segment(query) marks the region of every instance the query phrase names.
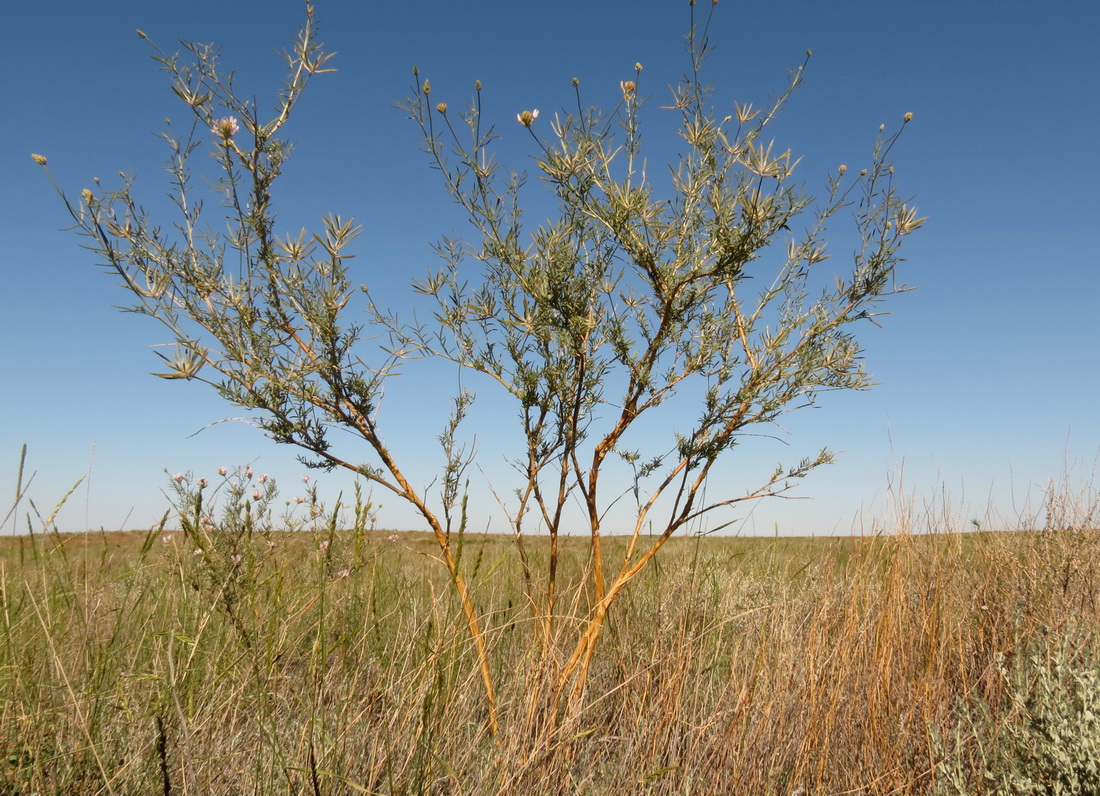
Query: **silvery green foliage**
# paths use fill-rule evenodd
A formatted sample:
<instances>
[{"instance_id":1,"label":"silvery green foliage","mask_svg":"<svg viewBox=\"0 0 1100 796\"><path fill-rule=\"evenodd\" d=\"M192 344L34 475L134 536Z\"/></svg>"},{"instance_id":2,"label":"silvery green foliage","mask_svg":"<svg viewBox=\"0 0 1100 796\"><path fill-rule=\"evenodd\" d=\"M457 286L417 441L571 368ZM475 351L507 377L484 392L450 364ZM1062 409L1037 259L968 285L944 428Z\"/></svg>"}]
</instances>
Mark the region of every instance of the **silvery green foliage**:
<instances>
[{"instance_id":1,"label":"silvery green foliage","mask_svg":"<svg viewBox=\"0 0 1100 796\"><path fill-rule=\"evenodd\" d=\"M958 748L939 766L941 792L968 793L1085 795L1100 793L1100 673L1094 664L1076 660L1066 648L1060 648L1049 655L1032 654L1010 667L1002 658L997 665L1008 689L998 717L984 704L964 707L961 724L969 739L972 753L964 756Z\"/></svg>"},{"instance_id":2,"label":"silvery green foliage","mask_svg":"<svg viewBox=\"0 0 1100 796\"><path fill-rule=\"evenodd\" d=\"M1019 712L1019 720L1008 725L1005 742L1010 752L1011 769L999 778L993 775L994 783L1014 793L1027 794L1100 794L1100 674L1095 668L1069 662L1067 651L1060 649L1051 662L1034 655L1011 675L1002 667L1002 674L1013 679L1012 701Z\"/></svg>"}]
</instances>

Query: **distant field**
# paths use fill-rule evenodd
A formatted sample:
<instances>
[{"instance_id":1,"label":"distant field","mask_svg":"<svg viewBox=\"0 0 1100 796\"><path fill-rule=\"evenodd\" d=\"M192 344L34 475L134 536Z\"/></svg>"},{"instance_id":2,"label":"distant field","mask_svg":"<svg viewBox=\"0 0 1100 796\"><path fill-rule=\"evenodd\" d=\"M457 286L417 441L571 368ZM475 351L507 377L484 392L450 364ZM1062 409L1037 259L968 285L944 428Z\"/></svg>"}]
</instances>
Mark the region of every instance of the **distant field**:
<instances>
[{"instance_id":1,"label":"distant field","mask_svg":"<svg viewBox=\"0 0 1100 796\"><path fill-rule=\"evenodd\" d=\"M1100 757L1100 636L1097 618L1100 560L1096 532L954 534L879 538L716 538L675 540L615 605L581 705L553 717L537 699L553 676L540 661L514 545L505 537L466 534L460 562L484 619L499 696L501 733L489 737L474 663L456 602L428 535L341 531L258 535L203 553L182 533L99 533L0 538L0 684L1 793L530 793L877 793L1046 792L1044 782L1070 782L1066 793L1098 793L1094 761ZM564 652L590 595L573 587L589 561L585 538L564 539L561 616L553 643ZM543 566L545 540L529 540L530 567Z\"/></svg>"}]
</instances>

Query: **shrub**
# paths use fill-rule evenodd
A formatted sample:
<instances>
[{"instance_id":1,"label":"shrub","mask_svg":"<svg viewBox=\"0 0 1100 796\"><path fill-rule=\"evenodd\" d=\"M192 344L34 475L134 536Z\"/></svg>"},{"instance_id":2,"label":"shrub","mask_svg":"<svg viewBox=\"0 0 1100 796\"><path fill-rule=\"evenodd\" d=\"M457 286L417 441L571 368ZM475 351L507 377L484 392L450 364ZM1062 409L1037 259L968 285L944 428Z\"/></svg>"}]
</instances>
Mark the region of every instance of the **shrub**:
<instances>
[{"instance_id":1,"label":"shrub","mask_svg":"<svg viewBox=\"0 0 1100 796\"><path fill-rule=\"evenodd\" d=\"M384 383L401 366L423 357L452 362L489 378L515 400L523 449L512 452L520 478L507 510L522 564L531 629L542 642L540 664L552 673L551 713L584 693L592 660L613 604L671 537L704 516L755 498L783 494L833 455L824 451L766 471L746 490L708 497L706 486L715 464L757 428L814 403L828 391L872 386L853 328L873 319L881 300L905 288L895 281L901 243L922 224L916 210L899 197L889 154L912 114L905 114L896 133L882 128L865 168L835 169L816 200L794 177L799 158L765 138L770 125L802 82L804 63L768 107L736 104L732 116L718 111L701 74L715 5L697 22L692 2L687 71L672 91L681 155L669 166L668 186L647 177L639 62L609 113L585 107L577 78L577 110L540 123L537 109L517 114L518 129L529 138L541 178L558 208L549 222L532 228L523 219L523 175L495 165L493 125L482 117L480 83L466 112L431 97L431 83L416 74L415 90L405 105L447 190L468 215L476 241L444 240L437 246L444 266L412 286L439 303L428 326L398 323L397 313L370 300L369 286L355 290L348 262L359 228L336 215L325 218L315 233L279 234L272 186L286 168L291 146L281 135L311 77L332 71L317 40L313 10L286 59L290 70L273 115L266 118L219 64L215 47L186 44L189 62L154 47L154 57L197 122L188 133L164 133L171 193L179 212L175 224L156 224L135 197L131 180L113 190L84 188L78 201L62 195L81 235L132 296L132 310L157 319L175 340L175 356L163 355L168 379L208 381L229 402L253 412L255 422L277 442L300 447L311 466L342 468L411 503L428 525L462 608L485 691L489 731L498 731L494 677L490 666L483 619L459 562L467 506L462 497L464 474L472 459L457 433L474 396L463 390L438 438L447 462L438 480L413 475L385 443ZM559 581L559 543L572 506L580 504L592 563L573 597L563 600ZM843 214L854 215L855 256L839 273L822 272L830 255L825 228ZM195 150L208 149L217 165L211 178L225 218L209 225L195 193ZM622 499L634 499L628 545L617 558L610 558L605 514ZM684 427L657 435L643 425L663 407L675 406ZM549 536L545 567L533 567L524 536L537 527ZM351 431L366 449L341 449L333 430ZM366 325L390 337L384 346L373 346ZM570 648L564 659L551 649L565 637ZM352 299L367 294L359 317ZM416 485L438 483L438 495ZM531 695L532 710L548 700Z\"/></svg>"}]
</instances>

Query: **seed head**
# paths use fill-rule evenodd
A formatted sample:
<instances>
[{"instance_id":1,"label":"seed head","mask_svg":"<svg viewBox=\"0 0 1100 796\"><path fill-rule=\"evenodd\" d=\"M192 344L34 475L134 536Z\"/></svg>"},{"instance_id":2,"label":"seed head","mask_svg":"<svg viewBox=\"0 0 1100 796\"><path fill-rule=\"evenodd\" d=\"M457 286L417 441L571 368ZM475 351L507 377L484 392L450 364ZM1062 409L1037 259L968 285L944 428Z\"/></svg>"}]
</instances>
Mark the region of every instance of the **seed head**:
<instances>
[{"instance_id":1,"label":"seed head","mask_svg":"<svg viewBox=\"0 0 1100 796\"><path fill-rule=\"evenodd\" d=\"M446 114L448 107L447 103L441 102L437 104L436 109L440 114Z\"/></svg>"},{"instance_id":2,"label":"seed head","mask_svg":"<svg viewBox=\"0 0 1100 796\"><path fill-rule=\"evenodd\" d=\"M640 62L636 62L635 67L636 72L639 73L643 70L643 66Z\"/></svg>"},{"instance_id":3,"label":"seed head","mask_svg":"<svg viewBox=\"0 0 1100 796\"><path fill-rule=\"evenodd\" d=\"M47 162L47 158L39 154L32 153L31 156L35 163L41 166L46 166Z\"/></svg>"},{"instance_id":4,"label":"seed head","mask_svg":"<svg viewBox=\"0 0 1100 796\"><path fill-rule=\"evenodd\" d=\"M839 173L840 175L844 175L847 170L847 165L843 164L842 163L839 167Z\"/></svg>"},{"instance_id":5,"label":"seed head","mask_svg":"<svg viewBox=\"0 0 1100 796\"><path fill-rule=\"evenodd\" d=\"M482 82L478 79L476 80L475 81L475 90L477 91L481 91L482 87Z\"/></svg>"},{"instance_id":6,"label":"seed head","mask_svg":"<svg viewBox=\"0 0 1100 796\"><path fill-rule=\"evenodd\" d=\"M517 115L517 121L526 128L530 128L535 120L538 118L539 113L538 109L530 111L525 110L518 114Z\"/></svg>"},{"instance_id":7,"label":"seed head","mask_svg":"<svg viewBox=\"0 0 1100 796\"><path fill-rule=\"evenodd\" d=\"M86 204L90 204L95 197L90 189L84 188L81 194L83 199Z\"/></svg>"},{"instance_id":8,"label":"seed head","mask_svg":"<svg viewBox=\"0 0 1100 796\"><path fill-rule=\"evenodd\" d=\"M425 79L422 89L424 95L426 96L430 95L431 90L430 81L427 79Z\"/></svg>"},{"instance_id":9,"label":"seed head","mask_svg":"<svg viewBox=\"0 0 1100 796\"><path fill-rule=\"evenodd\" d=\"M634 94L636 89L636 85L634 81L620 81L620 87L623 93L624 97L628 97Z\"/></svg>"},{"instance_id":10,"label":"seed head","mask_svg":"<svg viewBox=\"0 0 1100 796\"><path fill-rule=\"evenodd\" d=\"M573 77L572 80L572 86L575 88L579 86L579 80L577 77Z\"/></svg>"},{"instance_id":11,"label":"seed head","mask_svg":"<svg viewBox=\"0 0 1100 796\"><path fill-rule=\"evenodd\" d=\"M911 122L913 118L913 114L912 112L908 112L904 114L903 119L904 122L907 123Z\"/></svg>"}]
</instances>

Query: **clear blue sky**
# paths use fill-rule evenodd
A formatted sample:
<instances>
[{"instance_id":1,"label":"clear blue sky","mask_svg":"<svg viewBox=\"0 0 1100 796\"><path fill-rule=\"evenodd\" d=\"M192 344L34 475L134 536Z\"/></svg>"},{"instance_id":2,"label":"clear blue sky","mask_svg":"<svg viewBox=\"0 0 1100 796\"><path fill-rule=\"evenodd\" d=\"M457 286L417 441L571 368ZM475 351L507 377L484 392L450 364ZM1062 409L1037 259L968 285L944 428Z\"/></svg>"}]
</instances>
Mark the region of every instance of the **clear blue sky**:
<instances>
[{"instance_id":1,"label":"clear blue sky","mask_svg":"<svg viewBox=\"0 0 1100 796\"><path fill-rule=\"evenodd\" d=\"M920 289L890 301L884 329L862 328L868 366L881 385L869 393L824 395L819 409L788 417L786 443L764 442L736 452L709 491L740 493L780 461L791 462L826 445L843 453L838 463L809 477L798 492L812 501L767 501L733 528L745 533L843 533L888 511L887 484L899 480L922 501L946 493L960 516L982 516L988 504L1010 517L1030 486L1061 478L1067 466L1087 484L1100 447L1098 340L1099 336L1100 103L1094 77L1100 6L1091 0L986 3L744 2L722 0L717 10L709 72L721 103L766 101L810 47L814 52L805 83L776 129L779 145L805 157L799 171L810 186L820 186L828 169L864 162L880 122L893 127L908 110L916 115L895 155L898 178L929 221L906 245L902 279ZM113 310L126 297L65 227L67 214L29 153L48 155L51 171L70 194L122 170L136 172L139 192L153 204L164 194L162 118L185 116L134 28L171 50L178 38L222 43L224 63L237 67L238 86L269 105L282 65L274 51L289 44L303 17L303 5L292 0L158 1L3 3L5 108L0 117L0 265L4 285L0 454L1 517L10 504L20 445L28 443L33 497L43 513L89 468L91 476L59 518L62 529L146 529L166 507L164 470L212 476L217 466L249 463L281 479L290 498L304 469L283 449L242 423L210 423L239 414L201 384L154 379L158 361L148 347L168 340L155 322ZM428 244L443 234L466 231L417 145L415 128L393 104L408 94L413 64L433 83L433 97L458 106L469 99L474 79L483 80L486 113L499 125L509 166L526 169L531 148L513 116L527 107L550 113L569 104L575 75L592 103L611 102L639 60L652 118L685 63L686 2L667 0L560 0L552 5L482 0L386 3L318 0L321 34L340 71L315 80L289 132L298 145L283 182L282 218L295 227L335 211L363 223L354 277L403 307L408 281L436 264ZM389 435L422 485L432 480L439 458L432 441L457 374L418 365L391 388L387 404ZM514 414L489 392L472 427L485 471L502 480L500 435ZM475 472L474 526L502 528L501 511L484 494ZM385 498L380 520L387 527L420 527L409 510ZM347 482L322 476L322 492L332 495Z\"/></svg>"}]
</instances>

